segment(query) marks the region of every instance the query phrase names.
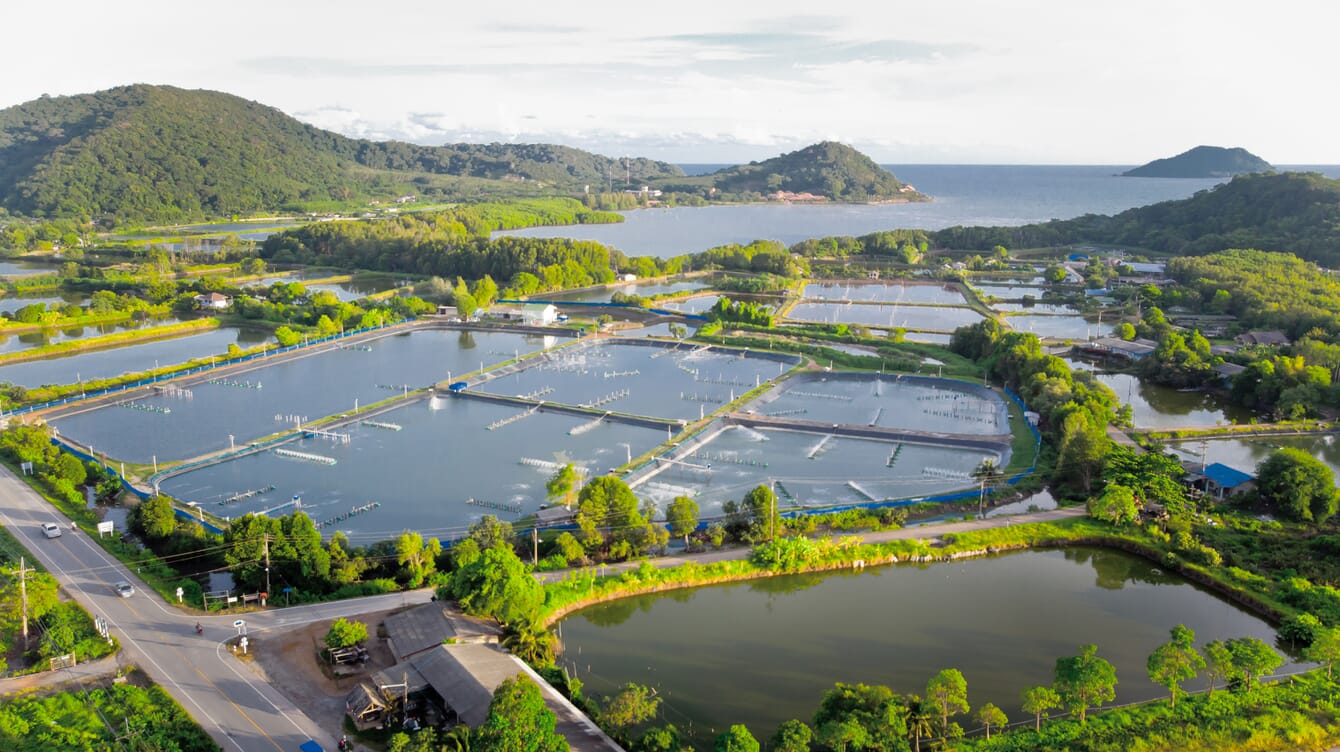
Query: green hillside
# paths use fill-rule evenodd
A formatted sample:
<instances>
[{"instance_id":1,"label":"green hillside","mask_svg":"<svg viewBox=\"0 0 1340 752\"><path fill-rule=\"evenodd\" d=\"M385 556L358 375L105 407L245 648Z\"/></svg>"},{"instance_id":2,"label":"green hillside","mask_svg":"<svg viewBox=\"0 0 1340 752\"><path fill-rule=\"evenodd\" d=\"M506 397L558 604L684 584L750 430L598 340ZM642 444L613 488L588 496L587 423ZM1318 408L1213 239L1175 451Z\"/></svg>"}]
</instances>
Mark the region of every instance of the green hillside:
<instances>
[{"instance_id":1,"label":"green hillside","mask_svg":"<svg viewBox=\"0 0 1340 752\"><path fill-rule=\"evenodd\" d=\"M659 188L710 195L714 198L756 200L778 191L815 194L832 200L857 202L895 199L922 200L927 198L912 190L903 190L904 186L894 175L854 148L835 142L822 142L765 161L730 167L708 175L661 181Z\"/></svg>"},{"instance_id":2,"label":"green hillside","mask_svg":"<svg viewBox=\"0 0 1340 752\"><path fill-rule=\"evenodd\" d=\"M1268 162L1242 148L1227 148L1201 145L1173 157L1155 160L1139 167L1123 172L1122 176L1135 177L1178 178L1217 178L1249 173L1270 171L1274 169Z\"/></svg>"},{"instance_id":3,"label":"green hillside","mask_svg":"<svg viewBox=\"0 0 1340 752\"><path fill-rule=\"evenodd\" d=\"M677 167L655 161L613 159L562 146L496 144L435 147L352 139L296 121L279 110L224 93L159 86L136 85L69 97L45 97L0 111L0 206L13 213L34 216L112 216L119 220L170 222L387 197L410 191L445 198L506 194L531 194L549 188L580 189L583 184L599 184L609 173L628 174L642 180L683 174Z\"/></svg>"},{"instance_id":4,"label":"green hillside","mask_svg":"<svg viewBox=\"0 0 1340 752\"><path fill-rule=\"evenodd\" d=\"M954 227L932 233L934 244L940 247L986 250L997 244L1012 248L1025 248L1087 242L1124 245L1182 255L1201 255L1235 247L1287 252L1329 267L1340 265L1340 182L1315 173L1242 174L1228 182L1186 198L1128 210L1114 216L1096 215L1013 228L995 227Z\"/></svg>"}]
</instances>

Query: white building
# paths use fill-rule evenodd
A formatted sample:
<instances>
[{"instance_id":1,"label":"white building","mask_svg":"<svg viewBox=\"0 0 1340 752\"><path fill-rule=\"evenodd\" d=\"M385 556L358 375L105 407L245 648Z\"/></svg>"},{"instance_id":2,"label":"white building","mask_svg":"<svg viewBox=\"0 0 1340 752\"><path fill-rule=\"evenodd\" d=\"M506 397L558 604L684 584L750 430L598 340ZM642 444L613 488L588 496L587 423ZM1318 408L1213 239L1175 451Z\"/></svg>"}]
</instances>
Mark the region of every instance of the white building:
<instances>
[{"instance_id":1,"label":"white building","mask_svg":"<svg viewBox=\"0 0 1340 752\"><path fill-rule=\"evenodd\" d=\"M551 325L557 320L558 312L555 306L551 304L527 304L522 307L522 314L525 324L542 325Z\"/></svg>"},{"instance_id":2,"label":"white building","mask_svg":"<svg viewBox=\"0 0 1340 752\"><path fill-rule=\"evenodd\" d=\"M194 296L194 300L202 310L223 310L228 308L231 302L229 297L216 292Z\"/></svg>"}]
</instances>

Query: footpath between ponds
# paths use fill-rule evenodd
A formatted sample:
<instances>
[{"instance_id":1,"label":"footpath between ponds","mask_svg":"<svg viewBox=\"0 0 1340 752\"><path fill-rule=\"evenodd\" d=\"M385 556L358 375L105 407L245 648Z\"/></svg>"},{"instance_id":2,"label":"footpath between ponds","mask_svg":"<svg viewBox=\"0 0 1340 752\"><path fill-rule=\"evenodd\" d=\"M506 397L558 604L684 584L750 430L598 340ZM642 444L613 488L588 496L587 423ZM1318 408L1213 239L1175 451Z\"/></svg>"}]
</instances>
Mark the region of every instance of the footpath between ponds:
<instances>
[{"instance_id":1,"label":"footpath between ponds","mask_svg":"<svg viewBox=\"0 0 1340 752\"><path fill-rule=\"evenodd\" d=\"M1084 516L1088 511L1081 505L1047 511L981 519L910 526L892 530L852 534L845 531L831 533L827 537L845 537L856 535L865 544L874 544L900 540L931 539L950 534L959 534L1020 524L1056 521ZM673 567L689 563L704 564L725 561L748 559L753 550L751 546L737 546L729 548L699 553L687 553L644 560L635 560L599 566L599 575L606 576L637 569L645 563L659 569ZM549 572L535 573L535 578L542 583L562 582L573 569Z\"/></svg>"}]
</instances>

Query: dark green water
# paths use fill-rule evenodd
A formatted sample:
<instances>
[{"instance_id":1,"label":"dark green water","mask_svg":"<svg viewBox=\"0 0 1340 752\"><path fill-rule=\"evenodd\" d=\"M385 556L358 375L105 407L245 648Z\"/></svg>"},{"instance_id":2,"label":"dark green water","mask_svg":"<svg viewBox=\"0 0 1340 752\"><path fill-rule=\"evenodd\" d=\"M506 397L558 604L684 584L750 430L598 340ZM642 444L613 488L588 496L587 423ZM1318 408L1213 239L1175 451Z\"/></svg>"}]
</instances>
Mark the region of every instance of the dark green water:
<instances>
[{"instance_id":1,"label":"dark green water","mask_svg":"<svg viewBox=\"0 0 1340 752\"><path fill-rule=\"evenodd\" d=\"M1137 557L1099 548L1019 553L958 563L877 568L860 573L799 575L631 598L586 609L562 621L563 662L577 673L591 696L607 695L627 681L653 685L664 700L666 719L692 731L700 746L732 723L746 723L759 739L769 737L782 721L794 717L809 721L824 691L839 681L890 685L896 693L923 693L927 680L944 667L959 668L967 679L971 706L993 701L1013 720L1023 718L1018 695L1027 686L1051 683L1055 658L1075 654L1081 644L1092 643L1117 668L1117 702L1145 700L1165 693L1146 678L1145 659L1179 622L1197 631L1198 642L1251 635L1274 644L1274 630L1264 621Z\"/></svg>"}]
</instances>

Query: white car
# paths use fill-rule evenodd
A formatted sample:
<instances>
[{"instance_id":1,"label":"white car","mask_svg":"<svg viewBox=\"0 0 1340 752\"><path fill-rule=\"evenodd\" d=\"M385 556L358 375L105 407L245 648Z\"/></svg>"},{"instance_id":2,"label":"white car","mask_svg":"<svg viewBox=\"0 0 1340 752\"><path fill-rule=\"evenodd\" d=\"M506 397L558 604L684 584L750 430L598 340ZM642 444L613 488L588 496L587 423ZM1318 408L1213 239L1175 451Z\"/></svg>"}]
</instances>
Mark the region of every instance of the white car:
<instances>
[{"instance_id":1,"label":"white car","mask_svg":"<svg viewBox=\"0 0 1340 752\"><path fill-rule=\"evenodd\" d=\"M114 586L116 593L123 598L129 598L133 596L134 592L133 586L128 581L118 581Z\"/></svg>"},{"instance_id":2,"label":"white car","mask_svg":"<svg viewBox=\"0 0 1340 752\"><path fill-rule=\"evenodd\" d=\"M62 536L62 529L56 524L51 522L42 523L41 528L44 535L48 538L57 538Z\"/></svg>"}]
</instances>

